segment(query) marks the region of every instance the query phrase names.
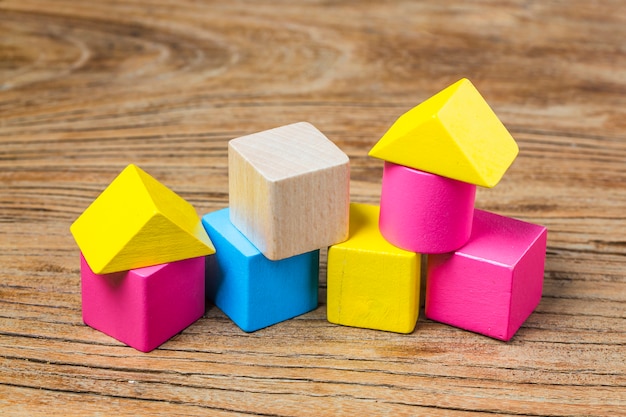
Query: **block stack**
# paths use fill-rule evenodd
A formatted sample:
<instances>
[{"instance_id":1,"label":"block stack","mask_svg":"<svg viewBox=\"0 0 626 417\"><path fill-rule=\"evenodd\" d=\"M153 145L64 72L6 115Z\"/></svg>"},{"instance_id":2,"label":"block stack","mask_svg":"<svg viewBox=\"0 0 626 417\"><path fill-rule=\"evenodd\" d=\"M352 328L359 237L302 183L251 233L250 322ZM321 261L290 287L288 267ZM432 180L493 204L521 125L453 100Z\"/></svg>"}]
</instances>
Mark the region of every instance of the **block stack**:
<instances>
[{"instance_id":1,"label":"block stack","mask_svg":"<svg viewBox=\"0 0 626 417\"><path fill-rule=\"evenodd\" d=\"M251 332L294 317L312 310L318 306L319 264L319 249L341 242L348 237L349 197L349 158L310 123L300 122L234 139L229 142L229 207L203 216L202 221L216 248L216 253L207 263L207 297L244 331Z\"/></svg>"},{"instance_id":2,"label":"block stack","mask_svg":"<svg viewBox=\"0 0 626 417\"><path fill-rule=\"evenodd\" d=\"M428 255L425 315L430 319L503 340L509 340L539 303L542 290L547 234L545 227L475 209L476 186L495 187L518 154L518 145L473 85L464 78L402 115L370 151L370 156L384 160L380 206L350 203L349 157L308 122L296 123L233 139L228 144L229 207L198 217L193 206L135 165L128 165L70 227L80 249L83 316L85 323L139 350L151 351L205 314L205 296L245 332L256 331L313 310L318 306L319 250L328 246L327 277L327 317L331 323L402 333L413 332L419 315L422 254Z\"/></svg>"},{"instance_id":3,"label":"block stack","mask_svg":"<svg viewBox=\"0 0 626 417\"><path fill-rule=\"evenodd\" d=\"M70 227L72 233L81 251L81 288L83 319L86 324L143 352L153 350L201 317L205 310L205 256L215 252L214 246L202 226L195 210L189 203L135 165L128 165L91 204Z\"/></svg>"},{"instance_id":4,"label":"block stack","mask_svg":"<svg viewBox=\"0 0 626 417\"><path fill-rule=\"evenodd\" d=\"M346 242L330 247L328 262L328 318L332 323L406 333L411 332L416 324L419 294L419 258L410 254L428 254L425 314L428 318L502 340L509 340L538 304L541 297L546 243L545 227L474 209L476 186L491 188L498 183L517 155L517 144L489 106L469 80L462 79L402 115L370 151L369 155L384 160L380 208L353 204L350 237ZM405 252L391 252L388 243Z\"/></svg>"}]
</instances>

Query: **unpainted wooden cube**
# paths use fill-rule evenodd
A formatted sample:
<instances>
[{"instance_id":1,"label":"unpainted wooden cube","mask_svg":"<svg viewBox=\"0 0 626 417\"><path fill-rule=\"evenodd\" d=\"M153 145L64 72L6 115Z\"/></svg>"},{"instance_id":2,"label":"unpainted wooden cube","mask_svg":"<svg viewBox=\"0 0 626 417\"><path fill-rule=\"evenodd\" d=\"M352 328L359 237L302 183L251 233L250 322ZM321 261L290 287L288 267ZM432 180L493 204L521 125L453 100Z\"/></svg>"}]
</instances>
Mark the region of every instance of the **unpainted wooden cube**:
<instances>
[{"instance_id":1,"label":"unpainted wooden cube","mask_svg":"<svg viewBox=\"0 0 626 417\"><path fill-rule=\"evenodd\" d=\"M229 201L231 222L269 259L278 260L319 249L345 240L348 235L349 209L349 157L310 123L300 122L234 139L229 142Z\"/></svg>"}]
</instances>

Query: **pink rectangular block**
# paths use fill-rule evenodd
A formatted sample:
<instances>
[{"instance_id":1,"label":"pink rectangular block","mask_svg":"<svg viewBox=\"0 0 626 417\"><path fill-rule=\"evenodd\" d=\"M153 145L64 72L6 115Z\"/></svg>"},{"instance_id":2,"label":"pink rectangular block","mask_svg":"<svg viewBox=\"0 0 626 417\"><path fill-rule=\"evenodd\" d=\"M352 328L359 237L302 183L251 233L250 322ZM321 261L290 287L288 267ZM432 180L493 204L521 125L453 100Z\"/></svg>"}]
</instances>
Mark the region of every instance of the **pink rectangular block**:
<instances>
[{"instance_id":1,"label":"pink rectangular block","mask_svg":"<svg viewBox=\"0 0 626 417\"><path fill-rule=\"evenodd\" d=\"M547 231L545 227L475 209L471 236L468 243L453 253L429 255L425 315L430 319L503 340L509 340L533 311L541 299L546 251Z\"/></svg>"},{"instance_id":2,"label":"pink rectangular block","mask_svg":"<svg viewBox=\"0 0 626 417\"><path fill-rule=\"evenodd\" d=\"M83 320L88 325L138 350L147 352L156 348L194 322L205 313L205 257L198 257L180 261L110 274L95 274L89 267L81 252L81 285Z\"/></svg>"}]
</instances>

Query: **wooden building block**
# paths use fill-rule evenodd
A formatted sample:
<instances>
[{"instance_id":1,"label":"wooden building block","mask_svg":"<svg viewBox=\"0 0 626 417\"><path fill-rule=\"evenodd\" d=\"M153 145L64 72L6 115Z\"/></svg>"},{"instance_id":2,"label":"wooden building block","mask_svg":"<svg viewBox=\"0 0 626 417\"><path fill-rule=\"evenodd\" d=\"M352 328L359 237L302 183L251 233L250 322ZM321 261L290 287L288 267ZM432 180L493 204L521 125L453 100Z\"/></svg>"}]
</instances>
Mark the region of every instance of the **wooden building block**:
<instances>
[{"instance_id":1,"label":"wooden building block","mask_svg":"<svg viewBox=\"0 0 626 417\"><path fill-rule=\"evenodd\" d=\"M97 274L105 274L167 263L214 253L214 247L209 239L193 206L138 167L131 164L124 169L71 226L70 230L91 269Z\"/></svg>"},{"instance_id":2,"label":"wooden building block","mask_svg":"<svg viewBox=\"0 0 626 417\"><path fill-rule=\"evenodd\" d=\"M81 286L83 319L86 324L138 350L145 352L151 351L193 323L203 315L205 310L205 257L198 257L160 265L107 274L97 274L93 272L81 253Z\"/></svg>"},{"instance_id":3,"label":"wooden building block","mask_svg":"<svg viewBox=\"0 0 626 417\"><path fill-rule=\"evenodd\" d=\"M319 250L313 251L276 261L269 260L242 234L232 224L229 219L229 208L203 215L202 221L216 248L216 254L207 258L207 297L245 332L251 332L267 327L313 310L317 307L318 299L319 269Z\"/></svg>"},{"instance_id":4,"label":"wooden building block","mask_svg":"<svg viewBox=\"0 0 626 417\"><path fill-rule=\"evenodd\" d=\"M468 79L462 79L433 96L401 116L370 151L369 155L380 159L465 182L486 187L495 186L518 154L518 145L487 103Z\"/></svg>"},{"instance_id":5,"label":"wooden building block","mask_svg":"<svg viewBox=\"0 0 626 417\"><path fill-rule=\"evenodd\" d=\"M425 314L430 319L506 341L510 339L536 307L541 299L546 249L547 229L541 226L475 209L472 233L469 242L456 252L429 256Z\"/></svg>"},{"instance_id":6,"label":"wooden building block","mask_svg":"<svg viewBox=\"0 0 626 417\"><path fill-rule=\"evenodd\" d=\"M330 247L328 252L327 271L327 317L329 322L342 325L401 333L409 333L413 331L418 317L420 285L420 258L418 254L400 249L387 242L380 233L378 228L379 208L372 205L352 203L350 213L350 234L348 240Z\"/></svg>"},{"instance_id":7,"label":"wooden building block","mask_svg":"<svg viewBox=\"0 0 626 417\"><path fill-rule=\"evenodd\" d=\"M379 225L382 235L391 243L403 249L420 253L437 253L450 252L463 246L469 239L472 227L476 186L471 184L391 163L385 162L383 173Z\"/></svg>"},{"instance_id":8,"label":"wooden building block","mask_svg":"<svg viewBox=\"0 0 626 417\"><path fill-rule=\"evenodd\" d=\"M345 240L348 234L349 190L349 158L310 123L301 122L234 139L229 142L229 201L231 222L270 260L278 260L325 247Z\"/></svg>"}]
</instances>

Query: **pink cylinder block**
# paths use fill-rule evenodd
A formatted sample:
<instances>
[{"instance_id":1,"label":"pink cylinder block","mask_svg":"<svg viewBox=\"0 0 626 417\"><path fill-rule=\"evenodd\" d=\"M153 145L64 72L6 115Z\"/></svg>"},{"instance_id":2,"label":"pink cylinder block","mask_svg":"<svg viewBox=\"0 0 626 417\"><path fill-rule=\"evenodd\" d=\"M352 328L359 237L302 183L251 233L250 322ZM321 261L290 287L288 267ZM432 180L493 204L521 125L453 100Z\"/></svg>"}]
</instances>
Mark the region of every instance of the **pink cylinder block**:
<instances>
[{"instance_id":1,"label":"pink cylinder block","mask_svg":"<svg viewBox=\"0 0 626 417\"><path fill-rule=\"evenodd\" d=\"M380 207L379 229L387 241L400 248L419 253L434 254L454 251L464 245L468 240L471 233L476 187L475 185L444 177L388 162L385 162L383 174Z\"/></svg>"}]
</instances>

